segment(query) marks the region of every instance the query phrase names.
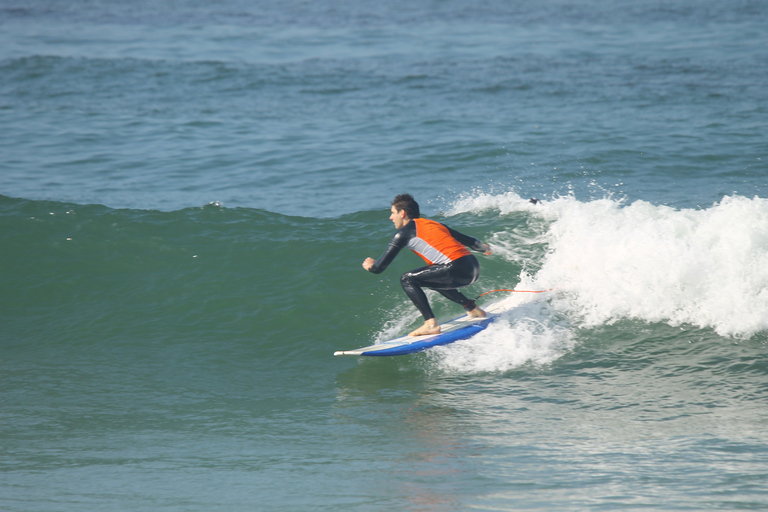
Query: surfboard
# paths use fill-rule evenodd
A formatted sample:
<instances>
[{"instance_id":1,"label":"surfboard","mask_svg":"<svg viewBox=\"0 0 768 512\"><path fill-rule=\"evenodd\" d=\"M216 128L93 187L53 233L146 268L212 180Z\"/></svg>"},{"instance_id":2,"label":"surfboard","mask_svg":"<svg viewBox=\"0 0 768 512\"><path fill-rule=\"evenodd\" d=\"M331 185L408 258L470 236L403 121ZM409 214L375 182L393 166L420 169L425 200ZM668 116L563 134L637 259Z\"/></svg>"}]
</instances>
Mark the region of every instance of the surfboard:
<instances>
[{"instance_id":1,"label":"surfboard","mask_svg":"<svg viewBox=\"0 0 768 512\"><path fill-rule=\"evenodd\" d=\"M441 334L418 336L414 337L406 335L395 339L356 349L336 351L334 356L396 356L417 353L436 346L444 345L470 338L488 327L507 308L500 308L493 305L485 309L487 316L479 318L466 315L441 324Z\"/></svg>"}]
</instances>

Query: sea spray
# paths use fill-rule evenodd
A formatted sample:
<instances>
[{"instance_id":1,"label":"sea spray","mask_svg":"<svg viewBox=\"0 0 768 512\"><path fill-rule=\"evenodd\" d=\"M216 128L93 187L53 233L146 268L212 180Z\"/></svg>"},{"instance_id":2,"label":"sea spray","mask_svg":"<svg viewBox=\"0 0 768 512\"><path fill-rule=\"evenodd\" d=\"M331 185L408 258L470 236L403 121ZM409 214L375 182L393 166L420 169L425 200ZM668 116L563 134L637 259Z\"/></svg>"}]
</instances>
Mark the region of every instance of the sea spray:
<instances>
[{"instance_id":1,"label":"sea spray","mask_svg":"<svg viewBox=\"0 0 768 512\"><path fill-rule=\"evenodd\" d=\"M504 372L526 364L544 365L555 360L573 346L575 338L567 320L556 314L544 298L523 294L516 294L503 301L512 308L508 313L502 315L486 329L469 340L461 341L449 346L438 347L428 352L428 356L441 370L455 373Z\"/></svg>"},{"instance_id":2,"label":"sea spray","mask_svg":"<svg viewBox=\"0 0 768 512\"><path fill-rule=\"evenodd\" d=\"M562 198L543 206L544 215L556 215L548 231L548 251L535 280L541 284L558 289L556 308L579 320L580 325L590 327L625 319L667 323L674 326L686 324L712 328L720 335L745 338L768 328L768 232L768 200L735 196L727 198L707 209L676 209L638 201L624 207L617 201L606 199L582 203L571 197Z\"/></svg>"},{"instance_id":3,"label":"sea spray","mask_svg":"<svg viewBox=\"0 0 768 512\"><path fill-rule=\"evenodd\" d=\"M508 219L525 214L527 222L512 221L509 228L493 233L495 253L511 263L523 263L519 289L553 289L542 306L535 309L518 307L518 315L506 322L501 322L474 339L475 344L466 343L434 352L446 368L482 371L506 370L527 362L548 362L572 345L576 328L593 328L626 320L708 328L725 337L748 338L768 328L768 220L768 200L730 195L707 209L679 209L638 201L625 205L623 200L609 197L582 202L573 196L563 196L534 204L511 191L500 195L478 194L458 200L447 213L454 215L466 212L498 211L500 217Z\"/></svg>"}]
</instances>

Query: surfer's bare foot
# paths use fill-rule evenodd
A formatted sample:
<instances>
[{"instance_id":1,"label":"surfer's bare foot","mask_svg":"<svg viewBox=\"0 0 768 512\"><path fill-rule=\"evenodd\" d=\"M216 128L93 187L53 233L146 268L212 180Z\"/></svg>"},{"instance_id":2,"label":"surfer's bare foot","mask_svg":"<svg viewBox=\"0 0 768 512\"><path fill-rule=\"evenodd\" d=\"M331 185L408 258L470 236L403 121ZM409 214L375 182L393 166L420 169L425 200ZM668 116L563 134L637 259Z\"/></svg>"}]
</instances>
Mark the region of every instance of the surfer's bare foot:
<instances>
[{"instance_id":1,"label":"surfer's bare foot","mask_svg":"<svg viewBox=\"0 0 768 512\"><path fill-rule=\"evenodd\" d=\"M431 319L426 321L425 321L424 325L417 329L413 331L408 335L412 336L420 336L425 335L440 334L441 330L439 325L435 319Z\"/></svg>"},{"instance_id":2,"label":"surfer's bare foot","mask_svg":"<svg viewBox=\"0 0 768 512\"><path fill-rule=\"evenodd\" d=\"M467 313L468 316L473 317L483 317L487 316L486 312L480 308L479 307L475 307L474 309L468 312Z\"/></svg>"}]
</instances>

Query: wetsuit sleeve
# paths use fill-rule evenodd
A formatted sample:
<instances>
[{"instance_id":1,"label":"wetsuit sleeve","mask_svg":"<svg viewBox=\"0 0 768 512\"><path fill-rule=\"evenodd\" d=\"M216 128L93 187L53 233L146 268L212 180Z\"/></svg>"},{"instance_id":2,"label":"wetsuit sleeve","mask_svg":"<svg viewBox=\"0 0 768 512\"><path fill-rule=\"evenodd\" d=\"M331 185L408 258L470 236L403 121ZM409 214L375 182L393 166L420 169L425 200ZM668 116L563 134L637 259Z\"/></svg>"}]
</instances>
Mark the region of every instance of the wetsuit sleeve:
<instances>
[{"instance_id":1,"label":"wetsuit sleeve","mask_svg":"<svg viewBox=\"0 0 768 512\"><path fill-rule=\"evenodd\" d=\"M387 267L394 259L403 247L407 246L408 238L407 234L405 231L405 227L395 233L391 240L387 249L384 253L374 264L369 271L375 274L378 274L384 271Z\"/></svg>"},{"instance_id":2,"label":"wetsuit sleeve","mask_svg":"<svg viewBox=\"0 0 768 512\"><path fill-rule=\"evenodd\" d=\"M462 244L476 251L481 252L485 252L487 249L486 245L478 239L463 234L445 225L452 237Z\"/></svg>"}]
</instances>

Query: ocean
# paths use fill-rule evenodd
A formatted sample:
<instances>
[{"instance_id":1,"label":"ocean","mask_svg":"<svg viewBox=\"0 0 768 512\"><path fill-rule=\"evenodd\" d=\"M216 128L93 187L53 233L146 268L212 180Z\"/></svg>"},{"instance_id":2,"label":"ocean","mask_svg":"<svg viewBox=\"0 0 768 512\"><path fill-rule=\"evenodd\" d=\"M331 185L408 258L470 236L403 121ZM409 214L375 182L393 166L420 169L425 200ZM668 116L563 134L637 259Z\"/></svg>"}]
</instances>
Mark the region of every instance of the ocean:
<instances>
[{"instance_id":1,"label":"ocean","mask_svg":"<svg viewBox=\"0 0 768 512\"><path fill-rule=\"evenodd\" d=\"M541 1L222 1L2 0L0 15L0 509L11 512L164 511L405 511L768 510L768 3L759 0ZM536 294L498 291L480 297L480 306L504 300L511 311L472 339L408 356L389 358L333 357L333 353L402 335L421 321L399 285L399 275L422 264L405 252L380 276L364 272L361 262L382 253L394 231L388 212L394 195L413 193L425 215L490 244L495 253L479 257L483 276L464 291L472 298L498 288L544 292ZM445 321L462 313L457 305L430 294L437 317Z\"/></svg>"}]
</instances>

